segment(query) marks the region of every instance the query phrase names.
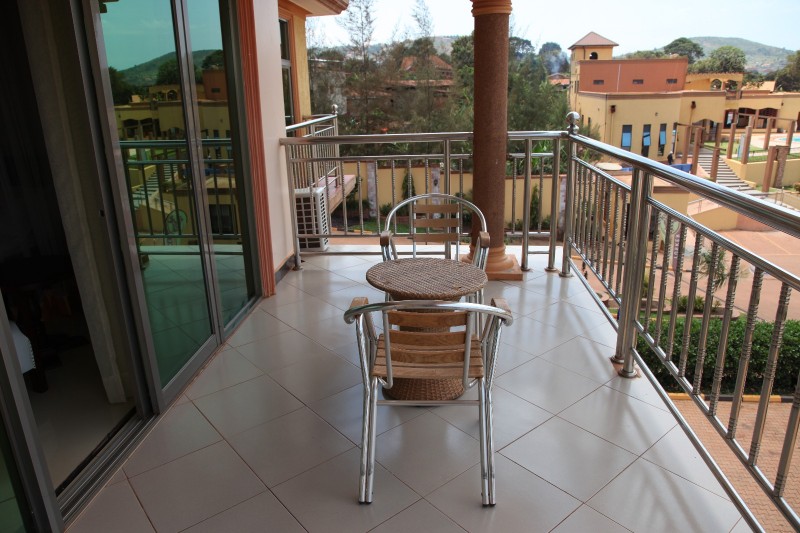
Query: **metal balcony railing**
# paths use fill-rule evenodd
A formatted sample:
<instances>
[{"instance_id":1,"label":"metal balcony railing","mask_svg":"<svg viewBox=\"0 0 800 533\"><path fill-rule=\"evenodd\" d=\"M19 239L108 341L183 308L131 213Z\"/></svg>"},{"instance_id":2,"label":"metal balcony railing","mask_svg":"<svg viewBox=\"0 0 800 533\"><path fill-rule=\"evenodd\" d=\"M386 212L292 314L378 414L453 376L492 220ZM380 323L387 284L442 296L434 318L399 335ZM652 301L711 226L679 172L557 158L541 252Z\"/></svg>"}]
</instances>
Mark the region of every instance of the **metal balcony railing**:
<instances>
[{"instance_id":1,"label":"metal balcony railing","mask_svg":"<svg viewBox=\"0 0 800 533\"><path fill-rule=\"evenodd\" d=\"M798 275L771 262L665 204L654 192L654 184L711 202L755 223L766 225L792 239L800 238L800 215L632 153L577 134L577 114L571 113L568 132L510 132L506 179L507 238L523 241L522 267L527 270L531 238L547 239L548 269L566 277L578 273L618 333L615 358L628 378L642 372L654 385L699 452L755 529L761 528L664 388L685 393L718 432L747 470L796 529L800 527L796 503L785 498L787 482L800 483L789 476L800 422L800 376L788 357L782 359L784 331L793 309L790 295L800 287ZM411 193L437 192L470 195L472 175L471 133L431 133L419 134L347 136L283 139L291 185L310 188L319 171L309 170L322 163L341 168L341 178L353 174L356 183L349 199L330 212L331 230L322 224L299 228L295 211L296 266L300 267L301 239L375 239L385 211ZM779 428L784 440L774 458L761 459L768 420L776 379L792 401L788 421ZM744 399L758 400L752 431L742 431ZM631 171L629 180L614 176L593 163L600 160L616 162ZM316 157L324 148L328 155ZM560 265L556 254L561 245Z\"/></svg>"},{"instance_id":2,"label":"metal balcony railing","mask_svg":"<svg viewBox=\"0 0 800 533\"><path fill-rule=\"evenodd\" d=\"M208 204L212 239L216 243L241 242L242 232L236 212L239 200L231 138L207 138L202 140L204 194L194 192L195 185L190 178L189 152L186 140L124 140L120 142L135 233L140 245L156 244L167 245L194 244L198 242L198 228L192 214L198 198L204 198ZM332 114L318 116L286 128L287 135L318 136L333 136L337 134L337 118L335 105ZM319 181L328 180L336 181L340 173L336 164L322 162L309 169L309 175L320 176ZM317 157L338 156L338 146L314 147L307 155Z\"/></svg>"}]
</instances>

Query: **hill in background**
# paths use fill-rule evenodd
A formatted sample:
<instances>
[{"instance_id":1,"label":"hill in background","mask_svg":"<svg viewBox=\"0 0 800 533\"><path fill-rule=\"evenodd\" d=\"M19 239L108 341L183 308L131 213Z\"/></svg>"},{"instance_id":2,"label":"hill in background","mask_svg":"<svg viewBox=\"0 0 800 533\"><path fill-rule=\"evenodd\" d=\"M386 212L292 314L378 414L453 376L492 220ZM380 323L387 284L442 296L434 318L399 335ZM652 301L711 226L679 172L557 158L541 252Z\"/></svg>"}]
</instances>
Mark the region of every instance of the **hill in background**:
<instances>
[{"instance_id":1,"label":"hill in background","mask_svg":"<svg viewBox=\"0 0 800 533\"><path fill-rule=\"evenodd\" d=\"M775 47L744 39L728 37L690 37L688 38L702 46L706 57L714 50L722 46L733 46L739 48L745 53L747 70L754 70L761 73L765 73L777 70L786 65L786 57L795 51L783 48Z\"/></svg>"},{"instance_id":2,"label":"hill in background","mask_svg":"<svg viewBox=\"0 0 800 533\"><path fill-rule=\"evenodd\" d=\"M147 87L155 85L159 68L163 63L175 58L175 53L171 52L150 60L146 62L120 71L127 82L135 87ZM192 53L195 66L200 66L205 58L215 50L199 50Z\"/></svg>"}]
</instances>

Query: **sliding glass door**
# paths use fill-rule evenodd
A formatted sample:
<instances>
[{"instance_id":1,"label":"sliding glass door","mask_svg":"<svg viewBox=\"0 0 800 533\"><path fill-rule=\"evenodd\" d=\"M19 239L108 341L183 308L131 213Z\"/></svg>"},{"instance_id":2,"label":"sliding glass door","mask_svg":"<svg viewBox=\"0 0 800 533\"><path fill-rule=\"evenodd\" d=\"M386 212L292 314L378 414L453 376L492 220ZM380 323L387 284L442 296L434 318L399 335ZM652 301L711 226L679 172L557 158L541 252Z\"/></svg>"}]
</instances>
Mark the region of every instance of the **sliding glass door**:
<instances>
[{"instance_id":1,"label":"sliding glass door","mask_svg":"<svg viewBox=\"0 0 800 533\"><path fill-rule=\"evenodd\" d=\"M220 0L120 0L101 4L102 44L107 58L119 147L125 178L153 348L162 388L172 382L198 353L206 354L221 341L226 325L230 325L255 295L248 236L236 122L231 120L230 103L236 87L228 75L233 56L225 43L223 27L231 27Z\"/></svg>"}]
</instances>

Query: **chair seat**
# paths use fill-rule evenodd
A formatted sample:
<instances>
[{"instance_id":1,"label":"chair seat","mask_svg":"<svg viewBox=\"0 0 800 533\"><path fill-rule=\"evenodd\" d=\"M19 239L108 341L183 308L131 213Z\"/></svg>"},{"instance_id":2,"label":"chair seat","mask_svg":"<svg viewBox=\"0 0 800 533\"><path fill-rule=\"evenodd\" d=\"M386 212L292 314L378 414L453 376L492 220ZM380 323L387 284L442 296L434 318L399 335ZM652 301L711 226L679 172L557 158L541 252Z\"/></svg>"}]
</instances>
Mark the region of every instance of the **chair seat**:
<instances>
[{"instance_id":1,"label":"chair seat","mask_svg":"<svg viewBox=\"0 0 800 533\"><path fill-rule=\"evenodd\" d=\"M405 345L391 342L391 351L392 371L394 378L411 379L462 379L464 370L464 356L463 341L460 349L447 345L441 347ZM482 378L484 374L483 358L480 341L477 336L473 335L470 349L469 378L475 379ZM386 378L387 373L384 335L379 335L376 360L371 373L373 377Z\"/></svg>"}]
</instances>

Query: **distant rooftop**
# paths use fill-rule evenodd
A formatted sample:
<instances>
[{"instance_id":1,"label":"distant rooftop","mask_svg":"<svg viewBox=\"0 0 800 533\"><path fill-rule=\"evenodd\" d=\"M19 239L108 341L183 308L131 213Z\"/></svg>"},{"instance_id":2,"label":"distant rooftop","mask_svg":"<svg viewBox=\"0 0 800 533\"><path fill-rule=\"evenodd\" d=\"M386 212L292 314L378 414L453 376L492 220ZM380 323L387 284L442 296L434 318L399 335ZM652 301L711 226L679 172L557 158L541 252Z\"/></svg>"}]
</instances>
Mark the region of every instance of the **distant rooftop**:
<instances>
[{"instance_id":1,"label":"distant rooftop","mask_svg":"<svg viewBox=\"0 0 800 533\"><path fill-rule=\"evenodd\" d=\"M612 41L594 32L589 32L588 34L568 48L571 50L577 47L594 46L618 46L618 43Z\"/></svg>"}]
</instances>

